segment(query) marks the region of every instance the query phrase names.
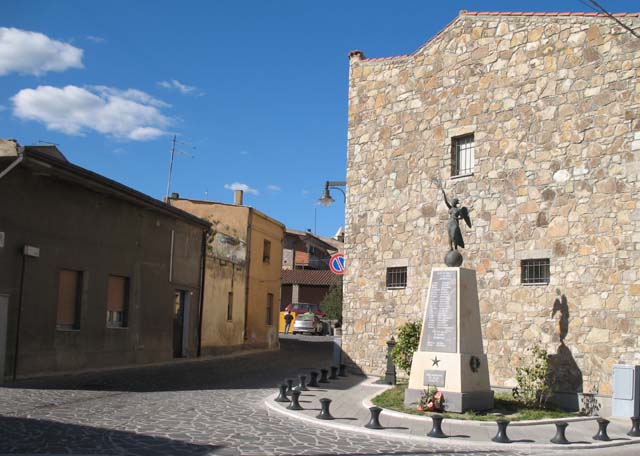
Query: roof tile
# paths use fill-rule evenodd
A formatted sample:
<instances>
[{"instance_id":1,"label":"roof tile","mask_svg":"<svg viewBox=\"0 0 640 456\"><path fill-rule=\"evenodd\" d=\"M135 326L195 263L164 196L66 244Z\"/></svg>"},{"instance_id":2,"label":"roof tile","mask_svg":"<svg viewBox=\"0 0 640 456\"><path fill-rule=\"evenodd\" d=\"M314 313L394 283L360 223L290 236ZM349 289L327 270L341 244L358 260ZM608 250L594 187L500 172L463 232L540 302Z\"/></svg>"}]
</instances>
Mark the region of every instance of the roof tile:
<instances>
[{"instance_id":1,"label":"roof tile","mask_svg":"<svg viewBox=\"0 0 640 456\"><path fill-rule=\"evenodd\" d=\"M282 270L282 284L285 285L289 284L310 285L330 285L340 281L341 277L328 270Z\"/></svg>"}]
</instances>

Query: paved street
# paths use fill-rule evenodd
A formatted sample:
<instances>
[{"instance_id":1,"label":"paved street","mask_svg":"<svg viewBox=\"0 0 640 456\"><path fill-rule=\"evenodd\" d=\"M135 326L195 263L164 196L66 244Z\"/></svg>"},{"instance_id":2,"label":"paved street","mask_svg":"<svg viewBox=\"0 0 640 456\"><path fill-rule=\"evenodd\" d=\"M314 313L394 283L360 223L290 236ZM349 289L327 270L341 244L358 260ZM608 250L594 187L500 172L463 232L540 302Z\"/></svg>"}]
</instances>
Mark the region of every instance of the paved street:
<instances>
[{"instance_id":1,"label":"paved street","mask_svg":"<svg viewBox=\"0 0 640 456\"><path fill-rule=\"evenodd\" d=\"M279 352L257 353L236 357L174 364L169 366L153 367L23 381L9 388L0 388L0 454L114 454L148 455L155 454L190 455L220 454L224 455L293 454L331 455L336 454L449 454L506 455L533 454L529 451L507 448L503 450L462 447L447 442L427 443L381 439L374 436L316 426L275 414L269 414L263 404L264 398L276 391L275 386L285 377L294 376L302 369L318 368L330 365L331 344L321 339L314 341L285 339ZM621 448L619 452L607 454L635 454ZM596 454L581 450L581 455Z\"/></svg>"}]
</instances>

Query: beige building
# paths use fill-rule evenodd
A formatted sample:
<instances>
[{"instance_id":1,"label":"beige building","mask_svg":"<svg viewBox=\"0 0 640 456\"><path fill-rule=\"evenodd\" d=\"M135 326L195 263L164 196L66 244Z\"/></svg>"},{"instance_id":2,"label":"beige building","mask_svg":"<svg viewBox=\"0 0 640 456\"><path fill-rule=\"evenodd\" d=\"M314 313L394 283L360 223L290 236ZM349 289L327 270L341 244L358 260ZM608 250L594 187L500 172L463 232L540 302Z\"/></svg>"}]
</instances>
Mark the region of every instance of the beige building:
<instances>
[{"instance_id":1,"label":"beige building","mask_svg":"<svg viewBox=\"0 0 640 456\"><path fill-rule=\"evenodd\" d=\"M203 355L221 353L245 347L278 348L278 318L281 282L282 247L285 227L281 223L250 207L242 205L243 194L237 190L234 204L182 199L176 193L169 200L170 205L184 210L212 223L212 230L207 240L207 253L203 308L201 350Z\"/></svg>"},{"instance_id":2,"label":"beige building","mask_svg":"<svg viewBox=\"0 0 640 456\"><path fill-rule=\"evenodd\" d=\"M515 368L523 364L536 341L548 350L561 390L573 393L597 388L603 396L611 393L613 364L640 364L640 211L638 207L640 143L640 40L609 17L588 13L462 13L413 54L386 58L366 58L360 50L350 53L347 194L345 254L349 263L344 280L344 349L351 360L368 374L384 373L386 341L402 323L422 319L431 269L442 264L448 245L446 235L447 209L434 181L441 178L451 202L454 196L471 209L472 228L462 227L466 245L463 266L477 270L484 341L493 386L515 386ZM623 24L638 30L640 22L636 14L617 15Z\"/></svg>"}]
</instances>

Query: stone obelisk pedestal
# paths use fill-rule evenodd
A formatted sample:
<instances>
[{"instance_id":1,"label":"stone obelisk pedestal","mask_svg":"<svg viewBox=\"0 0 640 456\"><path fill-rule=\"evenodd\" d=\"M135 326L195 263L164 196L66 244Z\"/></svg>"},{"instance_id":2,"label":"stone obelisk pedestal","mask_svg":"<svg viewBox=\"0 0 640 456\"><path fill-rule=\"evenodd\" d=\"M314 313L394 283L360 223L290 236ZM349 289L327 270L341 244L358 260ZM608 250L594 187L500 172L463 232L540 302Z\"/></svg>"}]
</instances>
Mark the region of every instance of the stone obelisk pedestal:
<instances>
[{"instance_id":1,"label":"stone obelisk pedestal","mask_svg":"<svg viewBox=\"0 0 640 456\"><path fill-rule=\"evenodd\" d=\"M486 410L493 407L493 393L490 388L487 359L483 351L481 324L475 270L456 267L433 268L418 351L414 353L409 384L405 394L405 405L410 406L416 404L424 390L431 386L435 386L443 393L445 410L455 412L463 412L470 409L477 410Z\"/></svg>"}]
</instances>

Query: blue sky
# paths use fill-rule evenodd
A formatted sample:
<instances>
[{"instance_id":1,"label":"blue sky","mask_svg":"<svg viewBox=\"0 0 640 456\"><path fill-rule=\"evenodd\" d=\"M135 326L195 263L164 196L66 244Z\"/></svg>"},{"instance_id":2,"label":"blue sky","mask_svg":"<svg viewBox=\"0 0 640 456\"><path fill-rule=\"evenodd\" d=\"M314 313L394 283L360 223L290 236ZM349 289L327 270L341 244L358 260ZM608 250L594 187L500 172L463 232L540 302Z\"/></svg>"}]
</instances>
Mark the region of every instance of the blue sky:
<instances>
[{"instance_id":1,"label":"blue sky","mask_svg":"<svg viewBox=\"0 0 640 456\"><path fill-rule=\"evenodd\" d=\"M178 134L178 148L194 156L176 155L171 189L188 198L233 202L233 188L239 184L246 186L245 203L298 230L315 229L319 234L331 236L344 222L344 205L340 192L333 192L337 203L327 208L316 204L325 180L344 180L346 171L348 51L359 48L370 58L410 53L454 19L461 9L476 11L591 11L580 0L458 1L265 1L54 1L3 0L0 21L0 138L15 138L23 145L44 141L56 143L71 161L157 198L163 198L166 189L171 136ZM612 12L638 12L640 1L600 0Z\"/></svg>"}]
</instances>

